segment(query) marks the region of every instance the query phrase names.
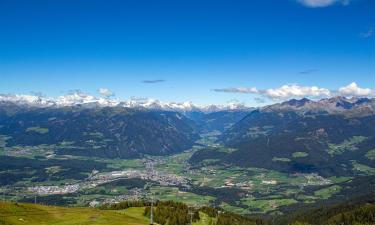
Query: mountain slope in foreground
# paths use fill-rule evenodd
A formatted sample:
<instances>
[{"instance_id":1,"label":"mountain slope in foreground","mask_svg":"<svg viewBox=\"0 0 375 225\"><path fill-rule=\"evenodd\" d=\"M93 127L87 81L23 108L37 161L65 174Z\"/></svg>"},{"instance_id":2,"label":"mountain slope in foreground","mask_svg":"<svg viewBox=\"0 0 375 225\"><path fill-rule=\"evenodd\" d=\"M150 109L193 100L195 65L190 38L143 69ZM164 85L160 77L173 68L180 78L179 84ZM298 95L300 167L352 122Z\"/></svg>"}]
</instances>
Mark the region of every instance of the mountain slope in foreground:
<instances>
[{"instance_id":1,"label":"mountain slope in foreground","mask_svg":"<svg viewBox=\"0 0 375 225\"><path fill-rule=\"evenodd\" d=\"M192 224L197 225L213 224L220 225L306 225L370 225L375 224L375 212L374 195L369 196L362 196L362 198L353 199L343 204L327 206L308 210L298 210L290 214L271 217L265 220L264 219L248 218L235 214L222 211L219 213L216 208L204 207L199 210L199 219ZM69 208L50 206L45 206L27 203L0 202L0 224L5 225L19 225L23 224L34 225L76 225L80 224L105 225L149 225L149 220L144 214L147 208L143 207L133 207L124 209L110 210L102 210L90 208ZM173 215L174 211L161 211L155 208L155 216L158 217L168 218L167 214ZM218 214L220 215L218 220L215 219ZM184 225L188 225L184 222L179 224ZM165 224L170 224L167 219ZM181 203L170 203L178 205Z\"/></svg>"},{"instance_id":2,"label":"mountain slope in foreground","mask_svg":"<svg viewBox=\"0 0 375 225\"><path fill-rule=\"evenodd\" d=\"M91 208L69 208L37 205L28 203L20 203L0 202L0 225L16 225L20 224L37 225L76 225L80 224L111 225L144 225L149 224L149 219L143 216L144 208L133 208L124 210L114 211L93 209Z\"/></svg>"}]
</instances>

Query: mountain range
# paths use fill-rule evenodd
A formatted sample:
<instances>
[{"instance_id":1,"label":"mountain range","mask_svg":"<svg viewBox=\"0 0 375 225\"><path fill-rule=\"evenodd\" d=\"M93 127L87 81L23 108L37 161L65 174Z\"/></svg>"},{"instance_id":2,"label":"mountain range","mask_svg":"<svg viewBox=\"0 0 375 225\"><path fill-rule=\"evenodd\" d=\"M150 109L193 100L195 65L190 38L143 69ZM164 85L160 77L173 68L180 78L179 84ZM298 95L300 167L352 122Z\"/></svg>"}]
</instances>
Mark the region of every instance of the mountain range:
<instances>
[{"instance_id":1,"label":"mountain range","mask_svg":"<svg viewBox=\"0 0 375 225\"><path fill-rule=\"evenodd\" d=\"M235 108L229 106L220 110L205 110L188 106L184 110L166 107L156 104L142 105L136 104L132 106L120 103L111 106L86 102L82 104L48 104L41 98L34 101L17 101L3 96L0 100L0 134L7 138L6 147L49 145L57 149L57 154L64 154L119 158L129 158L140 157L144 154L161 155L177 153L192 147L201 135L214 131L219 133L217 143L236 150L223 154L217 154L214 158L219 159L217 163L232 164L249 167L260 167L290 172L316 172L326 176L339 175L351 175L357 173L364 173L363 166L375 166L373 161L375 154L375 99L335 97L316 101L307 99L291 100L260 108L239 107ZM211 150L210 154L197 153L208 157L216 152Z\"/></svg>"},{"instance_id":2,"label":"mountain range","mask_svg":"<svg viewBox=\"0 0 375 225\"><path fill-rule=\"evenodd\" d=\"M79 106L88 108L97 107L117 107L134 108L158 110L184 112L188 112L197 111L206 113L227 110L247 110L250 108L241 103L234 102L223 105L210 105L202 106L194 104L191 102L163 102L154 99L133 97L128 100L121 100L109 97L97 97L80 92L76 92L56 98L50 98L37 95L26 95L4 94L0 94L0 102L7 102L30 107L58 107Z\"/></svg>"}]
</instances>

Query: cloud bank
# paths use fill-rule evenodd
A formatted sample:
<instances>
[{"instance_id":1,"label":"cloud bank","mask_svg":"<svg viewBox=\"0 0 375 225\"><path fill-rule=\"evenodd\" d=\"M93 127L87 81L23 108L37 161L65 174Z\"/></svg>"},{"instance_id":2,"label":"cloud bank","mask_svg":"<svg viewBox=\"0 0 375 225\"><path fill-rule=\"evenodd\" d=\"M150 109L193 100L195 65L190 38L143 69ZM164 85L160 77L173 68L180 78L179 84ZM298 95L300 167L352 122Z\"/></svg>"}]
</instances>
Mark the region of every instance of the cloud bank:
<instances>
[{"instance_id":1,"label":"cloud bank","mask_svg":"<svg viewBox=\"0 0 375 225\"><path fill-rule=\"evenodd\" d=\"M315 98L327 97L331 95L331 91L327 89L323 88L320 88L316 86L301 86L294 84L292 85L285 85L279 88L275 89L270 89L264 90L262 94L269 98L273 100L284 100L292 98L302 98L306 97Z\"/></svg>"},{"instance_id":2,"label":"cloud bank","mask_svg":"<svg viewBox=\"0 0 375 225\"><path fill-rule=\"evenodd\" d=\"M254 94L259 95L255 98L260 99L266 98L273 101L279 101L286 100L294 98L306 98L318 99L320 98L337 96L338 95L348 97L375 97L375 90L368 88L362 88L358 86L356 82L352 82L352 83L346 86L340 88L336 90L329 90L329 89L316 86L301 86L297 84L290 84L284 85L278 88L262 89L258 89L255 87L224 88L220 89L212 89L216 92L233 93Z\"/></svg>"},{"instance_id":3,"label":"cloud bank","mask_svg":"<svg viewBox=\"0 0 375 225\"><path fill-rule=\"evenodd\" d=\"M339 88L338 92L339 94L340 95L348 97L375 97L375 90L367 88L362 88L358 86L355 82L352 82L352 83L344 87Z\"/></svg>"}]
</instances>

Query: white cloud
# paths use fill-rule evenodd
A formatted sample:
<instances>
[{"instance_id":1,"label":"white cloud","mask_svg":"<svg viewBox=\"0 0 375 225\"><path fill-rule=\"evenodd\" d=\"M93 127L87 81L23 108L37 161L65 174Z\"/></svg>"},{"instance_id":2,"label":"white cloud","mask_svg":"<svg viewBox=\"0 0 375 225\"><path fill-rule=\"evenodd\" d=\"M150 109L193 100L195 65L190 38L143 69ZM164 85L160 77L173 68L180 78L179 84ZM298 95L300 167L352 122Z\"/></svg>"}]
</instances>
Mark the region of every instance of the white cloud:
<instances>
[{"instance_id":1,"label":"white cloud","mask_svg":"<svg viewBox=\"0 0 375 225\"><path fill-rule=\"evenodd\" d=\"M344 87L339 88L338 93L340 95L348 97L375 97L375 90L367 88L362 88L357 85L357 83L353 82L352 83Z\"/></svg>"},{"instance_id":2,"label":"white cloud","mask_svg":"<svg viewBox=\"0 0 375 225\"><path fill-rule=\"evenodd\" d=\"M298 0L296 1L307 7L316 8L321 7L325 7L330 6L335 4L340 3L343 5L348 5L350 2L350 0Z\"/></svg>"},{"instance_id":3,"label":"white cloud","mask_svg":"<svg viewBox=\"0 0 375 225\"><path fill-rule=\"evenodd\" d=\"M99 94L103 96L104 97L108 98L114 96L114 92L111 91L111 90L104 88L99 88L98 90Z\"/></svg>"},{"instance_id":4,"label":"white cloud","mask_svg":"<svg viewBox=\"0 0 375 225\"><path fill-rule=\"evenodd\" d=\"M327 97L331 95L330 90L324 88L320 88L315 86L310 87L308 86L301 86L294 84L290 85L285 85L279 88L273 89L266 89L260 90L255 87L247 88L240 87L238 88L230 88L212 89L216 92L234 93L253 94L257 94L261 96L261 97L265 97L272 100L284 100L292 98L297 98L310 97L314 98L323 97Z\"/></svg>"},{"instance_id":5,"label":"white cloud","mask_svg":"<svg viewBox=\"0 0 375 225\"><path fill-rule=\"evenodd\" d=\"M259 95L255 99L258 103L258 98L264 100L264 98L274 101L281 101L290 99L295 98L308 98L317 99L327 97L339 96L352 97L375 97L375 89L366 88L362 88L358 86L356 82L353 82L347 86L341 87L335 90L331 90L315 86L301 86L297 84L292 84L284 85L278 88L263 89L251 88L230 88L214 89L214 91L219 92L235 93L252 94Z\"/></svg>"},{"instance_id":6,"label":"white cloud","mask_svg":"<svg viewBox=\"0 0 375 225\"><path fill-rule=\"evenodd\" d=\"M81 104L92 103L97 101L97 99L95 97L85 93L81 92L73 92L66 95L58 97L58 104L63 105L68 105Z\"/></svg>"},{"instance_id":7,"label":"white cloud","mask_svg":"<svg viewBox=\"0 0 375 225\"><path fill-rule=\"evenodd\" d=\"M294 84L292 85L285 85L279 88L275 89L269 89L262 91L262 94L267 97L273 100L284 100L292 98L299 98L310 97L312 98L327 97L331 95L331 91L327 89L323 88L320 88L316 86L301 86Z\"/></svg>"}]
</instances>

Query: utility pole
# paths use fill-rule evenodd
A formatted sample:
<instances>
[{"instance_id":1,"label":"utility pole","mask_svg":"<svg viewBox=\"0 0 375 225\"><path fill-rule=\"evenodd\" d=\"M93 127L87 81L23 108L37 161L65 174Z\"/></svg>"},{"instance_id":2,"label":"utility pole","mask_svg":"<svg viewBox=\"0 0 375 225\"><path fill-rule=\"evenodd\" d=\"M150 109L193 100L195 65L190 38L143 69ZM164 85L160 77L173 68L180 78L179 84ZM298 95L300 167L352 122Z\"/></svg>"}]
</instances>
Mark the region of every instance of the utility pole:
<instances>
[{"instance_id":1,"label":"utility pole","mask_svg":"<svg viewBox=\"0 0 375 225\"><path fill-rule=\"evenodd\" d=\"M16 196L16 200L14 201L18 202L18 195L19 197L18 189L17 188L13 189L15 190Z\"/></svg>"},{"instance_id":2,"label":"utility pole","mask_svg":"<svg viewBox=\"0 0 375 225\"><path fill-rule=\"evenodd\" d=\"M153 225L153 197L151 200L150 215L150 225Z\"/></svg>"},{"instance_id":3,"label":"utility pole","mask_svg":"<svg viewBox=\"0 0 375 225\"><path fill-rule=\"evenodd\" d=\"M37 196L35 194L34 199L34 204L37 204Z\"/></svg>"},{"instance_id":4,"label":"utility pole","mask_svg":"<svg viewBox=\"0 0 375 225\"><path fill-rule=\"evenodd\" d=\"M216 225L218 223L220 216L221 212L220 209L217 213L217 218Z\"/></svg>"},{"instance_id":5,"label":"utility pole","mask_svg":"<svg viewBox=\"0 0 375 225\"><path fill-rule=\"evenodd\" d=\"M190 225L194 224L191 222L193 222L193 218L194 212L193 212L189 210L190 220Z\"/></svg>"}]
</instances>

